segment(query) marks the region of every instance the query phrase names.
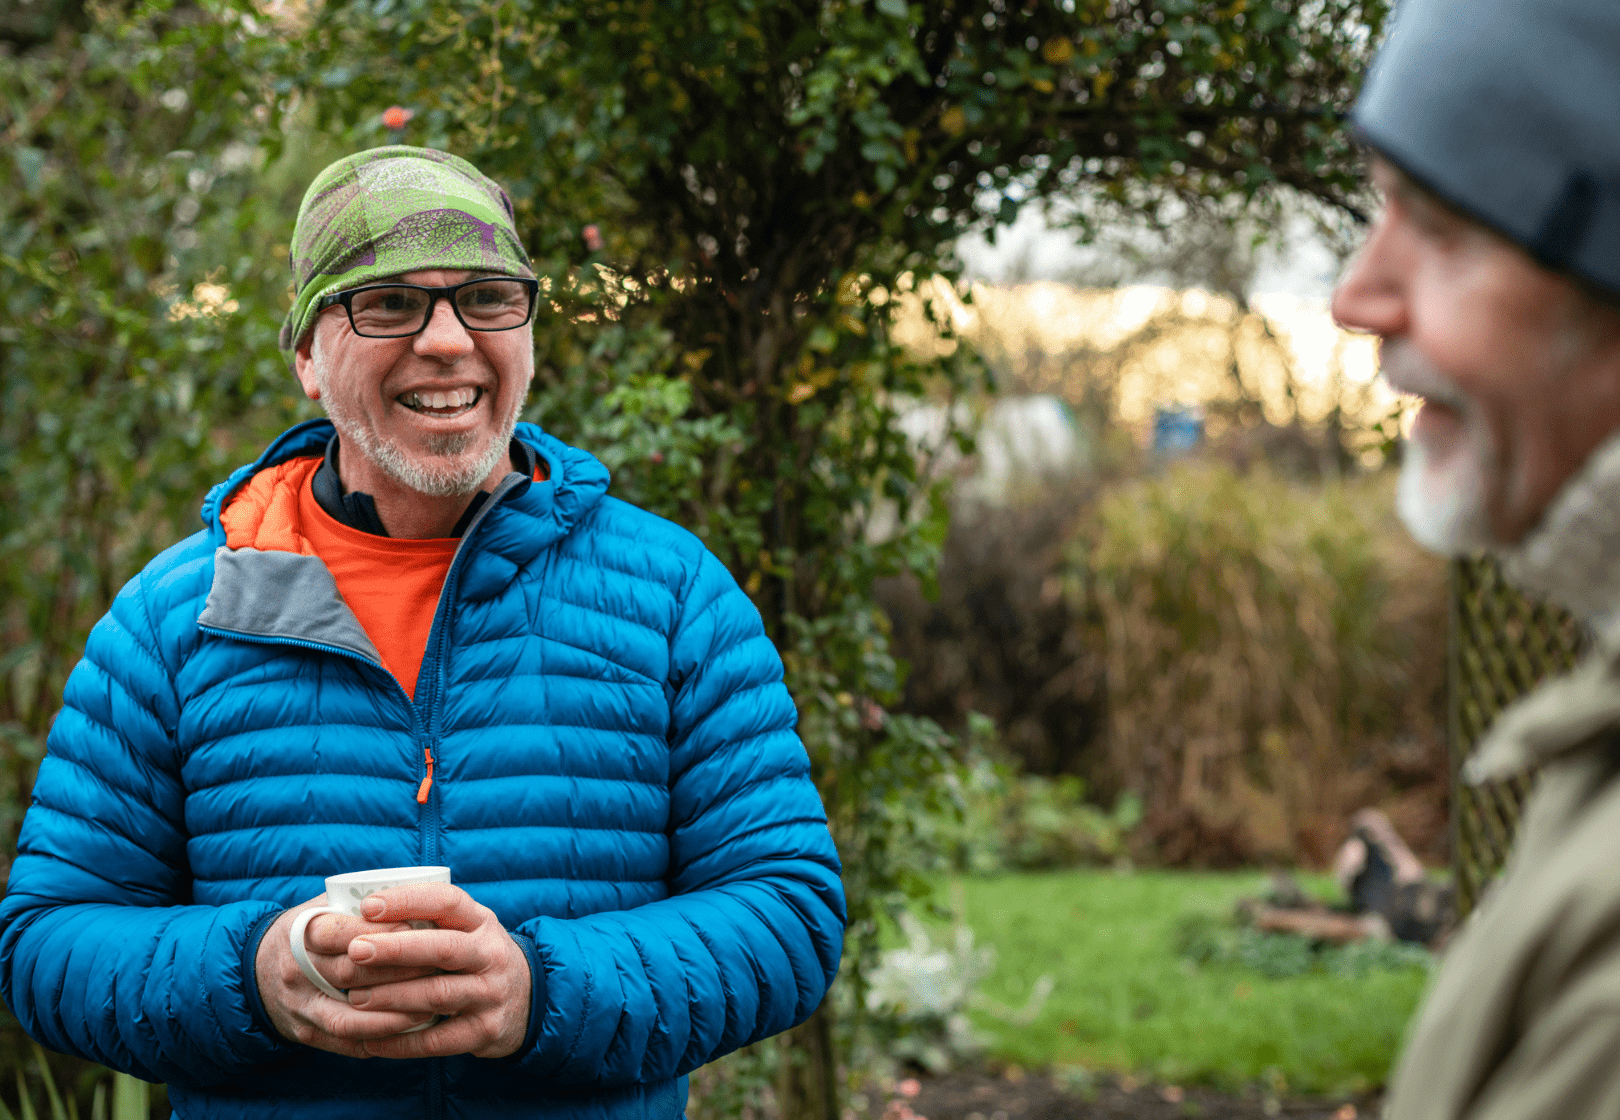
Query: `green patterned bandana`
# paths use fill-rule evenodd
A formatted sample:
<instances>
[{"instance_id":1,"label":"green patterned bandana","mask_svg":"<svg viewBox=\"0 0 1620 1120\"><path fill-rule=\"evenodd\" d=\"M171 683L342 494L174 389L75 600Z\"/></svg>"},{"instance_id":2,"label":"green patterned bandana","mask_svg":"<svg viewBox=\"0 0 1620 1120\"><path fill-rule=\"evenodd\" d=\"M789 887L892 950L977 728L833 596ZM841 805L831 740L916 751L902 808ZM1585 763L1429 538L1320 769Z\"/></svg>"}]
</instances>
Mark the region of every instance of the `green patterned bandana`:
<instances>
[{"instance_id":1,"label":"green patterned bandana","mask_svg":"<svg viewBox=\"0 0 1620 1120\"><path fill-rule=\"evenodd\" d=\"M533 276L531 264L515 229L512 205L504 190L463 159L441 151L409 146L385 146L350 155L328 166L314 179L302 201L290 252L296 297L279 334L282 350L291 352L314 322L316 301L326 294L416 270L437 268Z\"/></svg>"}]
</instances>

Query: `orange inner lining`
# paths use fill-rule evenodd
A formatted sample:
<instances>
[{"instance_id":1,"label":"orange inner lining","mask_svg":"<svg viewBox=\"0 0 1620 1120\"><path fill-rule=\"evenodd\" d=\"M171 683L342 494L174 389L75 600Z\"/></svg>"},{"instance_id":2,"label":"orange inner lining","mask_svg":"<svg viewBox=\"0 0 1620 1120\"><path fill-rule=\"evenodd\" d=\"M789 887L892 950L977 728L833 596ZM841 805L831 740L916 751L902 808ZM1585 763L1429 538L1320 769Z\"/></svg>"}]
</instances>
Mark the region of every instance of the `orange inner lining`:
<instances>
[{"instance_id":1,"label":"orange inner lining","mask_svg":"<svg viewBox=\"0 0 1620 1120\"><path fill-rule=\"evenodd\" d=\"M233 496L220 516L229 547L291 552L319 556L333 575L338 591L378 650L384 666L413 698L438 599L459 543L456 538L406 539L379 537L348 527L326 513L314 499L311 482L322 461L320 456L290 460L259 472ZM549 476L543 459L537 464L536 481Z\"/></svg>"}]
</instances>

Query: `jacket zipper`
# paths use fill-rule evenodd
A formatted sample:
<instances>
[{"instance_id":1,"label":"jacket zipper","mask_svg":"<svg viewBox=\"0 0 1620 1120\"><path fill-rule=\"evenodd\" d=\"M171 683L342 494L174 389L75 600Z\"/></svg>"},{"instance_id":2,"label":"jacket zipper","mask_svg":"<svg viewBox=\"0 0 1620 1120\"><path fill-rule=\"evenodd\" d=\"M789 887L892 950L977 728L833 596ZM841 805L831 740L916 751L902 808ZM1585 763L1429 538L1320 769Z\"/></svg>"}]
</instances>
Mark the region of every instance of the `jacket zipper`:
<instances>
[{"instance_id":1,"label":"jacket zipper","mask_svg":"<svg viewBox=\"0 0 1620 1120\"><path fill-rule=\"evenodd\" d=\"M439 862L439 801L433 780L442 710L440 679L446 655L450 617L460 570L469 551L469 544L485 519L511 491L523 481L519 475L519 482L499 484L465 530L446 575L430 632L428 647L432 654L424 657L422 668L428 670L425 694L422 690L422 677L419 669L417 707L424 736L424 770L417 794L417 803L423 807L421 846L423 865L433 865Z\"/></svg>"},{"instance_id":2,"label":"jacket zipper","mask_svg":"<svg viewBox=\"0 0 1620 1120\"><path fill-rule=\"evenodd\" d=\"M440 721L442 701L439 684L448 640L449 620L460 569L469 543L484 519L512 488L503 479L465 530L446 575L429 637L431 660L425 656L422 668L429 669L425 696L421 694L421 670L418 677L419 701L414 705L413 719L419 720L423 730L424 772L415 800L423 807L422 831L423 865L438 865L439 799L433 787L434 754ZM436 1119L445 1115L444 1094L444 1059L429 1059L427 1116Z\"/></svg>"},{"instance_id":3,"label":"jacket zipper","mask_svg":"<svg viewBox=\"0 0 1620 1120\"><path fill-rule=\"evenodd\" d=\"M422 668L427 670L425 683L419 670L417 700L418 718L423 731L423 775L416 794L416 801L422 807L420 847L423 865L437 865L440 861L439 842L439 801L433 781L442 702L439 679L447 644L451 604L454 595L456 579L464 548L458 548L446 576L430 633L428 648L432 655L425 656Z\"/></svg>"},{"instance_id":4,"label":"jacket zipper","mask_svg":"<svg viewBox=\"0 0 1620 1120\"><path fill-rule=\"evenodd\" d=\"M416 800L418 804L426 804L432 785L433 778L434 760L430 747L425 746L423 750L425 763L425 773L417 791Z\"/></svg>"},{"instance_id":5,"label":"jacket zipper","mask_svg":"<svg viewBox=\"0 0 1620 1120\"><path fill-rule=\"evenodd\" d=\"M419 822L422 863L435 864L438 860L438 799L434 794L435 755L440 709L439 679L447 642L450 608L454 598L456 582L470 540L488 514L523 480L513 483L503 479L464 532L446 577L430 633L431 660L424 659L423 668L429 668L427 694L414 702L399 681L379 663L353 651L328 644L293 637L256 635L221 627L199 625L203 632L256 644L292 646L340 656L377 670L387 679L395 696L402 698L412 715L413 734L423 751L423 769L415 799L424 810Z\"/></svg>"}]
</instances>

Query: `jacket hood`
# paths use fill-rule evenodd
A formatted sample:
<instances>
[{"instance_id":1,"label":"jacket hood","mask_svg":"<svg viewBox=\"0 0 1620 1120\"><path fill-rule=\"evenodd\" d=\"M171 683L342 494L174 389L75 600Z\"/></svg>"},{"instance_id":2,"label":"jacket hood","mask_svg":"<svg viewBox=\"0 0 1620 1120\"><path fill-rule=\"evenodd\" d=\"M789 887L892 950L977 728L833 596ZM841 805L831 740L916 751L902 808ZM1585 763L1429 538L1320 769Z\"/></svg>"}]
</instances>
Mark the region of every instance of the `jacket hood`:
<instances>
[{"instance_id":1,"label":"jacket hood","mask_svg":"<svg viewBox=\"0 0 1620 1120\"><path fill-rule=\"evenodd\" d=\"M462 595L475 600L493 597L508 585L523 565L565 536L591 513L606 494L610 478L607 468L590 453L563 443L529 422L517 424L513 434L546 461L550 478L542 483L526 480L508 488L503 482L492 509L479 518L477 548L470 550L461 578ZM208 492L199 513L215 547L227 546L221 513L243 485L259 473L294 459L320 456L336 430L328 419L316 419L297 424L275 439L255 461L238 469Z\"/></svg>"}]
</instances>

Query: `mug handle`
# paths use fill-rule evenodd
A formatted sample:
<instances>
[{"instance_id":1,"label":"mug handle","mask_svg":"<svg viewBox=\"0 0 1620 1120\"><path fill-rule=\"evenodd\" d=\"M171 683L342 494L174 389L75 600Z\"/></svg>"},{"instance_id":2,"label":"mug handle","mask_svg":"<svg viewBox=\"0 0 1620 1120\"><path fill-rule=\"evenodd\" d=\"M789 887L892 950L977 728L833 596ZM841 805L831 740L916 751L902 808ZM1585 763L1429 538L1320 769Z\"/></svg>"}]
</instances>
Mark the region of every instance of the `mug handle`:
<instances>
[{"instance_id":1,"label":"mug handle","mask_svg":"<svg viewBox=\"0 0 1620 1120\"><path fill-rule=\"evenodd\" d=\"M310 957L304 940L308 924L316 916L326 914L348 914L346 910L338 907L326 906L313 908L300 912L289 931L290 950L301 972L314 986L333 999L347 1002L347 994L330 983L317 971Z\"/></svg>"},{"instance_id":2,"label":"mug handle","mask_svg":"<svg viewBox=\"0 0 1620 1120\"><path fill-rule=\"evenodd\" d=\"M289 932L290 950L301 972L314 985L331 998L348 1003L347 993L331 984L318 972L309 956L305 940L307 926L314 917L323 914L350 914L346 909L327 906L313 908L300 912ZM421 1031L441 1020L436 1016L429 1020L405 1029L401 1034ZM422 926L432 929L432 922L422 922Z\"/></svg>"}]
</instances>

